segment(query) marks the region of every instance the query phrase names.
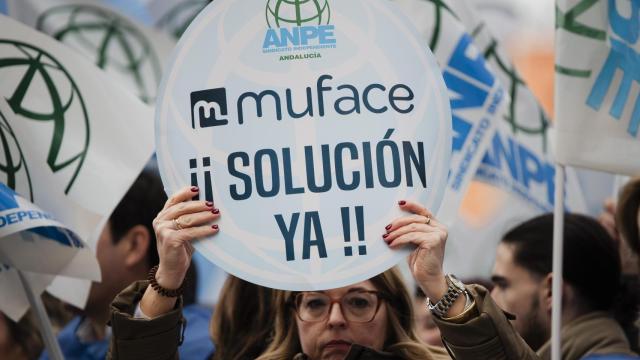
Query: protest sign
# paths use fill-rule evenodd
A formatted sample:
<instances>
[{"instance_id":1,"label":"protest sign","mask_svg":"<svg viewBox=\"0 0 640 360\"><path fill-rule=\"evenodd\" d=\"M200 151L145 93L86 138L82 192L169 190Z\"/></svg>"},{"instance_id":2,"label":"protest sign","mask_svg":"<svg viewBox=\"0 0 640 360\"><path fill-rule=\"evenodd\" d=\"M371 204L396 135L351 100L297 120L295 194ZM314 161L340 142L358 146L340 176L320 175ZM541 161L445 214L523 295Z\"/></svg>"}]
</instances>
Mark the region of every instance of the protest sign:
<instances>
[{"instance_id":1,"label":"protest sign","mask_svg":"<svg viewBox=\"0 0 640 360\"><path fill-rule=\"evenodd\" d=\"M170 54L175 44L172 38L157 30L147 27L100 2L87 0L9 0L9 15L14 18L55 38L80 52L111 76L124 84L145 102L152 103L155 99L163 71L168 63Z\"/></svg>"},{"instance_id":2,"label":"protest sign","mask_svg":"<svg viewBox=\"0 0 640 360\"><path fill-rule=\"evenodd\" d=\"M0 16L0 96L0 113L4 114L1 128L7 146L0 147L0 158L3 162L0 181L13 188L21 195L52 214L92 247L109 215L153 153L152 109L85 59L51 38L7 17ZM76 284L73 292L61 290L55 294L78 306L83 306L83 298L70 298L82 292Z\"/></svg>"},{"instance_id":3,"label":"protest sign","mask_svg":"<svg viewBox=\"0 0 640 360\"><path fill-rule=\"evenodd\" d=\"M559 163L636 176L640 171L640 96L638 91L640 83L640 6L639 2L558 0L557 5L556 44L556 85L555 98L558 136L557 142Z\"/></svg>"},{"instance_id":4,"label":"protest sign","mask_svg":"<svg viewBox=\"0 0 640 360\"><path fill-rule=\"evenodd\" d=\"M170 192L187 185L199 185L202 199L213 201L221 211L220 234L194 244L200 252L230 273L261 285L282 289L305 290L333 288L367 279L394 265L407 255L407 251L390 251L381 237L388 222L402 215L396 201L410 198L437 212L446 185L451 149L451 115L447 93L438 65L423 40L394 4L382 0L316 1L292 4L283 0L217 1L201 12L181 38L170 71L165 75L156 113L156 139L159 167L166 189Z\"/></svg>"}]
</instances>

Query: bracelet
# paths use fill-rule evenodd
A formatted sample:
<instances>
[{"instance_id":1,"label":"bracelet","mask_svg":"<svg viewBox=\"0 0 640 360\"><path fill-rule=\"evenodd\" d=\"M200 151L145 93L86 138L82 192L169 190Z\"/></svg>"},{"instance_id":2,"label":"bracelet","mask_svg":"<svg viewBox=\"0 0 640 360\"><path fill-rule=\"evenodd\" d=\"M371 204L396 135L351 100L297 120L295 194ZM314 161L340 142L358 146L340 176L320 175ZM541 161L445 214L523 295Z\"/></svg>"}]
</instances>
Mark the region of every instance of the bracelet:
<instances>
[{"instance_id":1,"label":"bracelet","mask_svg":"<svg viewBox=\"0 0 640 360\"><path fill-rule=\"evenodd\" d=\"M181 296L183 292L184 286L184 282L176 289L168 289L164 288L158 284L156 279L156 275L159 265L156 265L150 269L149 273L147 278L151 287L159 294L165 297L171 297L169 298L177 297Z\"/></svg>"}]
</instances>

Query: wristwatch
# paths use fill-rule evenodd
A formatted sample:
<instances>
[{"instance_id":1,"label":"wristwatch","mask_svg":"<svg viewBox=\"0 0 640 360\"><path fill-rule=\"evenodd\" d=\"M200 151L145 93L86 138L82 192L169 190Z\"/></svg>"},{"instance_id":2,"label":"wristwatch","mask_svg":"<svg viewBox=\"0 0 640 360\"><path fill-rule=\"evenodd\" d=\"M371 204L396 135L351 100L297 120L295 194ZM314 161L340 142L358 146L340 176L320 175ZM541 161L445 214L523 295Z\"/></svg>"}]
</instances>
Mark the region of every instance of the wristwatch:
<instances>
[{"instance_id":1,"label":"wristwatch","mask_svg":"<svg viewBox=\"0 0 640 360\"><path fill-rule=\"evenodd\" d=\"M440 319L445 318L450 308L460 295L464 294L468 304L470 301L470 297L462 282L453 275L451 274L444 275L448 285L447 293L436 303L434 305L428 297L427 300L427 306L431 313ZM467 304L465 306L466 309Z\"/></svg>"}]
</instances>

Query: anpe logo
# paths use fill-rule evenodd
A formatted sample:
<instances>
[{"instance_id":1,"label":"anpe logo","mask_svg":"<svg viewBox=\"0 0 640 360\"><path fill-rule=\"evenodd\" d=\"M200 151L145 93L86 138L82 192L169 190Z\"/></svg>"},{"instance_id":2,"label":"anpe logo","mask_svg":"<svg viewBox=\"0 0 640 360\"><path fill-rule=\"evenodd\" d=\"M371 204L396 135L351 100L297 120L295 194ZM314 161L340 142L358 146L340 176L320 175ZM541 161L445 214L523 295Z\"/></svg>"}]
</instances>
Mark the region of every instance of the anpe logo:
<instances>
[{"instance_id":1,"label":"anpe logo","mask_svg":"<svg viewBox=\"0 0 640 360\"><path fill-rule=\"evenodd\" d=\"M226 88L217 88L191 92L192 128L195 129L198 127L203 128L222 125L226 125L229 121L225 118L220 117L228 115L227 107Z\"/></svg>"},{"instance_id":2,"label":"anpe logo","mask_svg":"<svg viewBox=\"0 0 640 360\"><path fill-rule=\"evenodd\" d=\"M263 46L264 53L304 50L313 50L336 47L336 41L334 33L335 26L330 24L331 12L328 0L268 0L266 7L266 20L269 27L265 35Z\"/></svg>"}]
</instances>

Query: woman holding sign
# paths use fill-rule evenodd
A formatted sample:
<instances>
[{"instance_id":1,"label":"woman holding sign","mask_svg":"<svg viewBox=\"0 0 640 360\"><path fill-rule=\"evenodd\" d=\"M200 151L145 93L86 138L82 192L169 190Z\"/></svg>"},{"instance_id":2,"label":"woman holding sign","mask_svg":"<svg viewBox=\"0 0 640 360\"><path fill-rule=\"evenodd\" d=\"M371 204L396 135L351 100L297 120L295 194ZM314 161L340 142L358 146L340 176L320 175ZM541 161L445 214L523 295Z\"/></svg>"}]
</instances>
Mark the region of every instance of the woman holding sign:
<instances>
[{"instance_id":1,"label":"woman holding sign","mask_svg":"<svg viewBox=\"0 0 640 360\"><path fill-rule=\"evenodd\" d=\"M394 270L389 270L371 279L338 289L316 292L280 292L276 305L275 333L271 344L260 359L344 359L438 359L449 358L444 351L421 344L414 333L411 299L401 279ZM134 283L117 297L112 304L112 319L113 335L108 359L166 357L177 352L182 332L179 293L194 250L191 241L216 234L220 229L214 222L221 214L210 202L190 201L199 188L184 188L172 196L154 221L160 259L159 269L150 274L149 282ZM381 239L391 248L416 246L409 258L410 269L416 281L432 301L428 306L442 332L445 344L456 359L521 359L536 358L534 353L513 330L505 315L491 300L484 288L463 285L452 276L443 274L442 268L447 231L428 210L414 203L401 201L397 204L408 215L397 219L381 230Z\"/></svg>"}]
</instances>

